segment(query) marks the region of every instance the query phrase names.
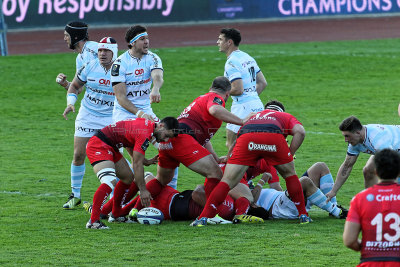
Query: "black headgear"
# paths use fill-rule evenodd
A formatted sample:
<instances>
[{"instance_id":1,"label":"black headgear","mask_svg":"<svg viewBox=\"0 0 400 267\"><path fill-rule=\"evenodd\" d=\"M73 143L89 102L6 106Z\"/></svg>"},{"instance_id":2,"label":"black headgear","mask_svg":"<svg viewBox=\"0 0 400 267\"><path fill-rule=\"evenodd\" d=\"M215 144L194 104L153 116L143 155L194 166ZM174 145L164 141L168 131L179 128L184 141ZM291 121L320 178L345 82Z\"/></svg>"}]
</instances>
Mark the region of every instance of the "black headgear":
<instances>
[{"instance_id":1,"label":"black headgear","mask_svg":"<svg viewBox=\"0 0 400 267\"><path fill-rule=\"evenodd\" d=\"M71 49L75 49L75 47L78 42L83 40L88 39L88 26L86 23L78 21L72 21L65 26L65 30L70 36L71 42L69 48Z\"/></svg>"}]
</instances>

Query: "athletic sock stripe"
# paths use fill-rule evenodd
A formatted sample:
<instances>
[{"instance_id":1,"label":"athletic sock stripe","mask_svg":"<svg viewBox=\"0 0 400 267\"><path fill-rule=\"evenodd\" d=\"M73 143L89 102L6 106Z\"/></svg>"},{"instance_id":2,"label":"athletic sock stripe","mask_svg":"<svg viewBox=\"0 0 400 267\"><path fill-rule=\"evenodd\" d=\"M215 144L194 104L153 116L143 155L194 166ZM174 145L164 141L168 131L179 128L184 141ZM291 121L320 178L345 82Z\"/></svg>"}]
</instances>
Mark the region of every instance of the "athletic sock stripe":
<instances>
[{"instance_id":1,"label":"athletic sock stripe","mask_svg":"<svg viewBox=\"0 0 400 267\"><path fill-rule=\"evenodd\" d=\"M108 176L116 177L116 176L115 172L109 171L108 171L98 174L98 178L101 180L103 177Z\"/></svg>"}]
</instances>

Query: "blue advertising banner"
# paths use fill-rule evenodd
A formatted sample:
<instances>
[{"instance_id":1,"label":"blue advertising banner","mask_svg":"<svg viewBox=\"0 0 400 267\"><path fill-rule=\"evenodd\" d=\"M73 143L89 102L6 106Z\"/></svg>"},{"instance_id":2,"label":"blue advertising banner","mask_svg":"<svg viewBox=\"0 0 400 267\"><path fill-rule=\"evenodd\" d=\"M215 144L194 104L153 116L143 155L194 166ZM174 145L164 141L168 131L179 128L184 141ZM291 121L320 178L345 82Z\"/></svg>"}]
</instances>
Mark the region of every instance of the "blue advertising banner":
<instances>
[{"instance_id":1,"label":"blue advertising banner","mask_svg":"<svg viewBox=\"0 0 400 267\"><path fill-rule=\"evenodd\" d=\"M313 16L323 16L396 13L400 13L400 0L2 0L0 2L2 11L9 29L23 29L49 27L62 27L69 20L83 20L92 25L107 25L149 23L192 22L215 20L238 19L266 19L293 18Z\"/></svg>"},{"instance_id":2,"label":"blue advertising banner","mask_svg":"<svg viewBox=\"0 0 400 267\"><path fill-rule=\"evenodd\" d=\"M4 17L2 12L0 10L0 52L1 56L6 56L8 53L7 41L6 36L6 31L7 29L4 21Z\"/></svg>"}]
</instances>

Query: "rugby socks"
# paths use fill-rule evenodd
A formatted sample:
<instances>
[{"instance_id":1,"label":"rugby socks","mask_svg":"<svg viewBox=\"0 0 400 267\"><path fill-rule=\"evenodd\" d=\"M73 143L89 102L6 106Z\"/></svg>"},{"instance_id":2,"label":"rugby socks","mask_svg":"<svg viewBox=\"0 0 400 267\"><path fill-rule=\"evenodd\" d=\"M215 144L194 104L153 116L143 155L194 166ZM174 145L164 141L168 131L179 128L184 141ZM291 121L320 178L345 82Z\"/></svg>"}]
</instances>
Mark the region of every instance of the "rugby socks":
<instances>
[{"instance_id":1,"label":"rugby socks","mask_svg":"<svg viewBox=\"0 0 400 267\"><path fill-rule=\"evenodd\" d=\"M326 211L330 213L336 217L338 217L340 213L340 210L335 203L331 202L333 201L326 202L327 198L323 192L319 189L316 192L307 198L311 203Z\"/></svg>"},{"instance_id":2,"label":"rugby socks","mask_svg":"<svg viewBox=\"0 0 400 267\"><path fill-rule=\"evenodd\" d=\"M230 188L228 184L224 182L219 182L217 186L214 189L208 198L205 206L202 212L199 216L199 218L203 218L204 217L208 218L212 218L216 216L217 212L217 207L221 205L230 191Z\"/></svg>"},{"instance_id":3,"label":"rugby socks","mask_svg":"<svg viewBox=\"0 0 400 267\"><path fill-rule=\"evenodd\" d=\"M81 198L80 193L82 185L83 179L85 172L85 164L77 166L72 163L71 166L71 184L72 192L76 198Z\"/></svg>"},{"instance_id":4,"label":"rugby socks","mask_svg":"<svg viewBox=\"0 0 400 267\"><path fill-rule=\"evenodd\" d=\"M239 197L235 202L235 206L236 208L235 213L236 215L240 215L247 214L247 212L250 206L250 203L248 199L244 197Z\"/></svg>"},{"instance_id":5,"label":"rugby socks","mask_svg":"<svg viewBox=\"0 0 400 267\"><path fill-rule=\"evenodd\" d=\"M95 193L93 199L93 203L91 215L91 221L92 223L100 219L100 214L103 206L108 196L111 192L112 190L109 185L102 183L98 188Z\"/></svg>"},{"instance_id":6,"label":"rugby socks","mask_svg":"<svg viewBox=\"0 0 400 267\"><path fill-rule=\"evenodd\" d=\"M124 216L128 215L130 211L134 208L136 204L139 199L139 196L137 196L127 204L121 209L121 215Z\"/></svg>"},{"instance_id":7,"label":"rugby socks","mask_svg":"<svg viewBox=\"0 0 400 267\"><path fill-rule=\"evenodd\" d=\"M220 181L219 179L215 178L206 178L204 186L205 186L205 190L206 198L208 199L210 195L213 190L218 184Z\"/></svg>"},{"instance_id":8,"label":"rugby socks","mask_svg":"<svg viewBox=\"0 0 400 267\"><path fill-rule=\"evenodd\" d=\"M104 204L101 210L101 214L106 215L107 215L112 211L113 203L114 198L112 197L111 197L111 193L110 196L111 198Z\"/></svg>"},{"instance_id":9,"label":"rugby socks","mask_svg":"<svg viewBox=\"0 0 400 267\"><path fill-rule=\"evenodd\" d=\"M174 175L172 179L168 185L176 190L177 189L178 173L179 168L177 168L179 167L175 168Z\"/></svg>"},{"instance_id":10,"label":"rugby socks","mask_svg":"<svg viewBox=\"0 0 400 267\"><path fill-rule=\"evenodd\" d=\"M123 183L122 181L118 181L117 185L115 186L114 193L114 198L113 196L114 201L113 202L112 213L115 218L120 217L122 205L124 202L129 191L130 185L128 184Z\"/></svg>"},{"instance_id":11,"label":"rugby socks","mask_svg":"<svg viewBox=\"0 0 400 267\"><path fill-rule=\"evenodd\" d=\"M303 215L304 214L308 216L308 214L305 208L305 202L302 187L297 175L293 175L286 178L285 179L287 190L292 201L295 205L298 211L299 215Z\"/></svg>"},{"instance_id":12,"label":"rugby socks","mask_svg":"<svg viewBox=\"0 0 400 267\"><path fill-rule=\"evenodd\" d=\"M332 177L331 173L328 173L320 178L320 188L322 192L322 193L326 195L333 187L334 183L333 177ZM337 204L337 202L336 197L334 197L330 200L335 204Z\"/></svg>"}]
</instances>

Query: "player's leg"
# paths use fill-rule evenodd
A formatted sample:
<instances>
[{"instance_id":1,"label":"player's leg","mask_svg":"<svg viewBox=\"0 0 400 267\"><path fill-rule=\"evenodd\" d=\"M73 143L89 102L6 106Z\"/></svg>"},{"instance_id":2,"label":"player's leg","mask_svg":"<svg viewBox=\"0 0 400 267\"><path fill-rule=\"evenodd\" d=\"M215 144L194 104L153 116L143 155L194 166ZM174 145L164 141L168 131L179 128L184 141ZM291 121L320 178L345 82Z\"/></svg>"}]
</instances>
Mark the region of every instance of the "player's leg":
<instances>
[{"instance_id":1,"label":"player's leg","mask_svg":"<svg viewBox=\"0 0 400 267\"><path fill-rule=\"evenodd\" d=\"M338 218L340 217L341 211L337 206L336 204L331 201L327 202L327 198L323 192L319 189L309 177L304 176L300 178L300 181L305 195L310 203L317 206L322 209L326 211L334 216Z\"/></svg>"},{"instance_id":2,"label":"player's leg","mask_svg":"<svg viewBox=\"0 0 400 267\"><path fill-rule=\"evenodd\" d=\"M227 127L226 132L226 146L228 149L229 150L236 140L237 136L237 133L236 133L231 130L230 131Z\"/></svg>"},{"instance_id":3,"label":"player's leg","mask_svg":"<svg viewBox=\"0 0 400 267\"><path fill-rule=\"evenodd\" d=\"M363 169L363 171L365 187L366 188L370 187L378 183L378 177L375 173L375 168L374 157L375 156L371 155Z\"/></svg>"},{"instance_id":4,"label":"player's leg","mask_svg":"<svg viewBox=\"0 0 400 267\"><path fill-rule=\"evenodd\" d=\"M285 164L279 165L274 166L285 180L287 189L290 197L298 210L299 216L301 218L303 214L304 215L308 217L308 214L305 208L305 202L303 193L301 185L297 175L296 174L294 167L294 162L292 161L290 162Z\"/></svg>"},{"instance_id":5,"label":"player's leg","mask_svg":"<svg viewBox=\"0 0 400 267\"><path fill-rule=\"evenodd\" d=\"M307 170L306 174L320 190L325 194L329 192L333 188L334 182L332 175L326 163L322 162L318 162L314 164ZM336 204L336 202L337 204L336 197L332 197L331 201Z\"/></svg>"},{"instance_id":6,"label":"player's leg","mask_svg":"<svg viewBox=\"0 0 400 267\"><path fill-rule=\"evenodd\" d=\"M85 172L86 145L90 137L82 137L74 136L74 151L73 160L71 164L71 182L72 194L68 200L63 206L64 209L73 209L81 203L81 198L80 193Z\"/></svg>"}]
</instances>

